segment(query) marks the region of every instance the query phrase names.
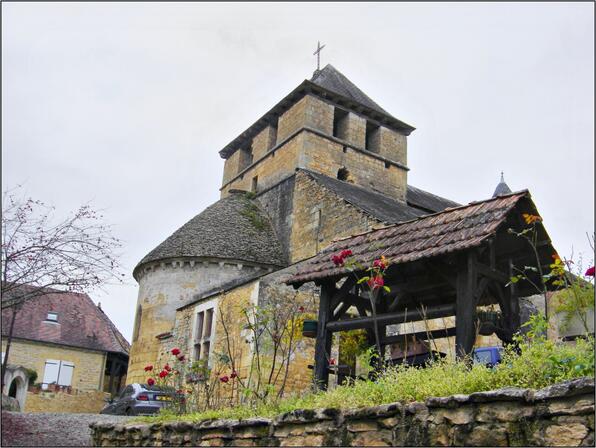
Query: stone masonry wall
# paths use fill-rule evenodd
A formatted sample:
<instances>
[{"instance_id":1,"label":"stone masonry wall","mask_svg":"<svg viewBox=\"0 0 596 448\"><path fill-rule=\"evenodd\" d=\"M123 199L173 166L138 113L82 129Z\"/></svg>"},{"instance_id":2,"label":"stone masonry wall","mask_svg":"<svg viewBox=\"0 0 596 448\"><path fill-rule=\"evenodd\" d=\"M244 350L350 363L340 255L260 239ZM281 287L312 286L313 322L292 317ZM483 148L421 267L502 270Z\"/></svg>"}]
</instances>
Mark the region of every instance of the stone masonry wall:
<instances>
[{"instance_id":1,"label":"stone masonry wall","mask_svg":"<svg viewBox=\"0 0 596 448\"><path fill-rule=\"evenodd\" d=\"M370 230L374 226L381 226L382 224L351 205L340 199L335 194L324 188L303 172L296 173L294 196L293 194L294 208L290 246L291 263L313 256L336 239Z\"/></svg>"},{"instance_id":2,"label":"stone masonry wall","mask_svg":"<svg viewBox=\"0 0 596 448\"><path fill-rule=\"evenodd\" d=\"M335 409L301 410L287 413L273 419L257 418L242 420L211 420L195 423L181 421L169 423L115 425L106 423L92 424L92 442L98 446L381 446L594 446L594 378L583 378L554 385L538 391L515 388L438 398L430 398L425 401L407 404L396 403L362 409L342 411Z\"/></svg>"},{"instance_id":3,"label":"stone masonry wall","mask_svg":"<svg viewBox=\"0 0 596 448\"><path fill-rule=\"evenodd\" d=\"M127 384L146 381L144 366L158 362L164 345L155 337L161 334L170 332L174 329L176 313L176 309L189 301L195 296L230 281L254 276L255 272L259 267L245 264L241 266L234 263L221 263L217 260L206 260L198 259L193 261L183 260L176 260L166 263L156 263L150 266L152 270L143 273L139 280L139 291L137 303L137 307L141 307L139 330L136 339L133 338L130 354L127 378Z\"/></svg>"},{"instance_id":4,"label":"stone masonry wall","mask_svg":"<svg viewBox=\"0 0 596 448\"><path fill-rule=\"evenodd\" d=\"M370 155L366 152L357 150L333 140L308 131L304 138L304 152L300 159L300 167L324 174L335 179L340 168L346 168L355 184L371 190L375 190L400 201L405 202L407 175L406 169L391 164Z\"/></svg>"},{"instance_id":5,"label":"stone masonry wall","mask_svg":"<svg viewBox=\"0 0 596 448\"><path fill-rule=\"evenodd\" d=\"M110 394L100 391L90 391L84 392L73 390L71 392L53 391L42 391L35 389L27 392L27 396L25 410L27 412L34 412L85 413L98 413L106 404L105 399L110 397Z\"/></svg>"}]
</instances>

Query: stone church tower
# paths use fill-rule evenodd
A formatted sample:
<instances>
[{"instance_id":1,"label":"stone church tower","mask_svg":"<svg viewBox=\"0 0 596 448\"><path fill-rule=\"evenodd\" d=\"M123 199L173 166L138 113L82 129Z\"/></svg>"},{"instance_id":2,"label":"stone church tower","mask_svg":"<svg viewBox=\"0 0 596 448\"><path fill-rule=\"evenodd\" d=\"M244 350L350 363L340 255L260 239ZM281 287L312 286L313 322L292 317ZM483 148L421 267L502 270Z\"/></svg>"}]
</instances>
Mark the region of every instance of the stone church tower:
<instances>
[{"instance_id":1,"label":"stone church tower","mask_svg":"<svg viewBox=\"0 0 596 448\"><path fill-rule=\"evenodd\" d=\"M144 381L143 366L157 361L161 353L174 344L194 351L197 358L209 355L209 338L199 337L204 347L196 343L196 318L192 310L223 291L232 292L245 288L253 303L266 293L265 285L279 283L279 275L297 263L314 255L333 240L442 210L459 204L407 185L407 138L414 128L389 114L330 64L301 84L219 152L225 162L220 200L193 218L140 261L133 274L140 286L128 375L128 383ZM201 328L211 328L215 315L201 314Z\"/></svg>"}]
</instances>

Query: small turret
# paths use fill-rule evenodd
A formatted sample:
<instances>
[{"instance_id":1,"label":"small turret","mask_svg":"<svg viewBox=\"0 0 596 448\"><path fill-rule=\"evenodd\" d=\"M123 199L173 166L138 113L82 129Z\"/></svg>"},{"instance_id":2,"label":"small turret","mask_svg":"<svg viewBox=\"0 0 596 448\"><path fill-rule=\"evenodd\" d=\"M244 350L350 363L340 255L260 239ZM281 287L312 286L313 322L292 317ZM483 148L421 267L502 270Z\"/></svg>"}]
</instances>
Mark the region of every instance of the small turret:
<instances>
[{"instance_id":1,"label":"small turret","mask_svg":"<svg viewBox=\"0 0 596 448\"><path fill-rule=\"evenodd\" d=\"M512 192L508 185L505 182L503 172L501 172L501 177L500 181L495 190L492 196L493 198L502 195L508 194Z\"/></svg>"}]
</instances>

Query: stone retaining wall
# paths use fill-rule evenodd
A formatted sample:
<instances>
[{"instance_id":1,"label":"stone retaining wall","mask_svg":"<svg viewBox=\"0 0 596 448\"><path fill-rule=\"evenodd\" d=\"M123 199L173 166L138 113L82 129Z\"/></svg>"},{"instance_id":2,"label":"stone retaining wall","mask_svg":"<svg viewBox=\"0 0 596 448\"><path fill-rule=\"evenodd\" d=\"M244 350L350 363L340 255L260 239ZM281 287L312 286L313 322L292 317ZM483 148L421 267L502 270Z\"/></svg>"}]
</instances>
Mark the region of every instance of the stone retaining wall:
<instances>
[{"instance_id":1,"label":"stone retaining wall","mask_svg":"<svg viewBox=\"0 0 596 448\"><path fill-rule=\"evenodd\" d=\"M369 446L452 446L456 445L475 446L594 446L594 378L584 378L554 385L538 391L516 388L430 399L405 405L397 403L363 409L343 411L335 409L301 410L288 413L273 419L257 418L242 420L214 420L197 423L175 422L164 424L140 424L118 425L99 423L91 426L94 444L101 446Z\"/></svg>"}]
</instances>

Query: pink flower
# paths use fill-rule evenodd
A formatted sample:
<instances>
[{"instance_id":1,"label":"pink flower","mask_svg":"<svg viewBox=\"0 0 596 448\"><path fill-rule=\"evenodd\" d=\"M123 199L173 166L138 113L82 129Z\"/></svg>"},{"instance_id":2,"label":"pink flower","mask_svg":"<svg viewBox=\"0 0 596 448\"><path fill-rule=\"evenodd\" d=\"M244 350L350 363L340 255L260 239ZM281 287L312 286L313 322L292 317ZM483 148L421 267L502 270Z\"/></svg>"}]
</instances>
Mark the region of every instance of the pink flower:
<instances>
[{"instance_id":1,"label":"pink flower","mask_svg":"<svg viewBox=\"0 0 596 448\"><path fill-rule=\"evenodd\" d=\"M229 377L226 375L222 375L224 376L220 377L220 381L224 383L227 383L229 381Z\"/></svg>"},{"instance_id":2,"label":"pink flower","mask_svg":"<svg viewBox=\"0 0 596 448\"><path fill-rule=\"evenodd\" d=\"M231 378L233 379L237 377L238 376L236 371L232 371L232 373L230 375Z\"/></svg>"},{"instance_id":3,"label":"pink flower","mask_svg":"<svg viewBox=\"0 0 596 448\"><path fill-rule=\"evenodd\" d=\"M165 378L168 374L168 371L164 370L162 370L159 374L160 379L161 378Z\"/></svg>"},{"instance_id":4,"label":"pink flower","mask_svg":"<svg viewBox=\"0 0 596 448\"><path fill-rule=\"evenodd\" d=\"M169 364L166 364L163 369L163 370L168 372L171 371L171 366L170 368Z\"/></svg>"},{"instance_id":5,"label":"pink flower","mask_svg":"<svg viewBox=\"0 0 596 448\"><path fill-rule=\"evenodd\" d=\"M386 269L387 265L386 264L383 260L379 259L373 261L373 267L378 268L382 270Z\"/></svg>"},{"instance_id":6,"label":"pink flower","mask_svg":"<svg viewBox=\"0 0 596 448\"><path fill-rule=\"evenodd\" d=\"M352 255L353 254L351 250L347 249L345 250L343 250L340 254L340 256L344 259Z\"/></svg>"},{"instance_id":7,"label":"pink flower","mask_svg":"<svg viewBox=\"0 0 596 448\"><path fill-rule=\"evenodd\" d=\"M585 273L584 275L587 276L594 277L595 275L595 266L591 266L593 267L588 268Z\"/></svg>"},{"instance_id":8,"label":"pink flower","mask_svg":"<svg viewBox=\"0 0 596 448\"><path fill-rule=\"evenodd\" d=\"M184 361L185 360L185 356L181 354L182 355L180 355L176 358L180 361Z\"/></svg>"},{"instance_id":9,"label":"pink flower","mask_svg":"<svg viewBox=\"0 0 596 448\"><path fill-rule=\"evenodd\" d=\"M335 358L330 358L329 363L329 365L335 365L336 363L336 362Z\"/></svg>"}]
</instances>

